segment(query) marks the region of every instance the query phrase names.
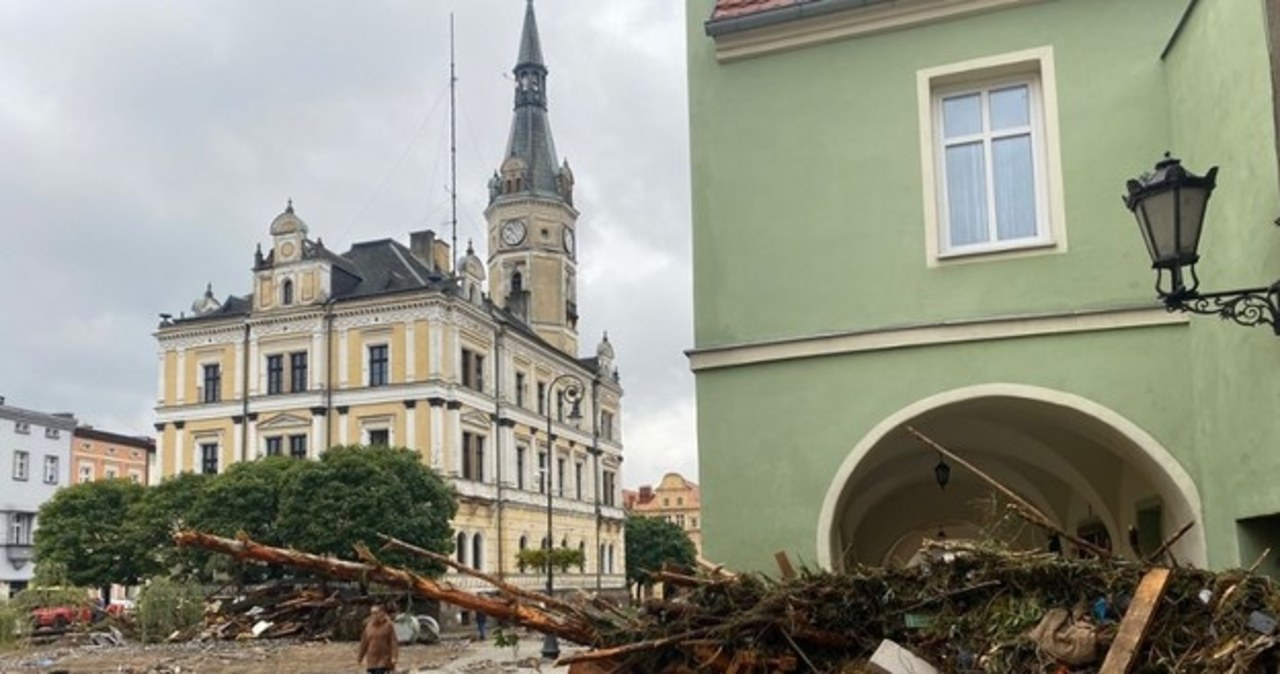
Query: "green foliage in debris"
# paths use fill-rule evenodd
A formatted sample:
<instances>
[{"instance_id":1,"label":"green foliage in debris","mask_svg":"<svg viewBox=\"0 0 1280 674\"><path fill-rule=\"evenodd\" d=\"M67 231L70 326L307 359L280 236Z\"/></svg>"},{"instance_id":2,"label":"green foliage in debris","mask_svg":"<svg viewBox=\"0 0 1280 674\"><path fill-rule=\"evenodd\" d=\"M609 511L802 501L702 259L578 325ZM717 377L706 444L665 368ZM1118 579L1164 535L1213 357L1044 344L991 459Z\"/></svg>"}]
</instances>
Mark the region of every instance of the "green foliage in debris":
<instances>
[{"instance_id":1,"label":"green foliage in debris","mask_svg":"<svg viewBox=\"0 0 1280 674\"><path fill-rule=\"evenodd\" d=\"M27 613L20 610L14 602L6 602L0 601L0 651L9 650L16 646L20 639L27 620Z\"/></svg>"},{"instance_id":2,"label":"green foliage in debris","mask_svg":"<svg viewBox=\"0 0 1280 674\"><path fill-rule=\"evenodd\" d=\"M450 523L457 509L455 492L437 473L423 463L420 453L403 448L340 446L327 450L318 462L305 462L284 474L281 486L277 530L281 542L297 549L354 560L353 544L362 542L372 548L380 547L379 532L395 537L426 549L445 554L453 551L453 532ZM384 563L434 575L443 573L443 567L403 552L389 551L379 555Z\"/></svg>"},{"instance_id":3,"label":"green foliage in debris","mask_svg":"<svg viewBox=\"0 0 1280 674\"><path fill-rule=\"evenodd\" d=\"M38 518L40 525L35 531L34 538L37 566L51 564L57 566L70 584L92 587L104 587L114 583L137 584L150 570L136 545L126 513L142 500L146 488L129 480L116 479L81 483L62 488L40 507Z\"/></svg>"},{"instance_id":4,"label":"green foliage in debris","mask_svg":"<svg viewBox=\"0 0 1280 674\"><path fill-rule=\"evenodd\" d=\"M136 607L136 623L140 638L147 642L156 642L168 638L172 633L190 630L201 623L204 610L204 596L199 585L192 582L175 580L161 577L151 580L140 592Z\"/></svg>"},{"instance_id":5,"label":"green foliage in debris","mask_svg":"<svg viewBox=\"0 0 1280 674\"><path fill-rule=\"evenodd\" d=\"M571 567L575 567L581 572L585 565L585 555L583 551L576 549L564 547L550 549L549 553L544 548L520 550L517 554L517 561L521 568L535 570L545 570L549 556L552 567L560 572L565 573Z\"/></svg>"},{"instance_id":6,"label":"green foliage in debris","mask_svg":"<svg viewBox=\"0 0 1280 674\"><path fill-rule=\"evenodd\" d=\"M643 585L652 584L651 574L668 564L686 567L694 566L696 559L696 548L685 532L677 525L660 518L632 516L627 519L626 528L625 558L628 585L634 583Z\"/></svg>"}]
</instances>

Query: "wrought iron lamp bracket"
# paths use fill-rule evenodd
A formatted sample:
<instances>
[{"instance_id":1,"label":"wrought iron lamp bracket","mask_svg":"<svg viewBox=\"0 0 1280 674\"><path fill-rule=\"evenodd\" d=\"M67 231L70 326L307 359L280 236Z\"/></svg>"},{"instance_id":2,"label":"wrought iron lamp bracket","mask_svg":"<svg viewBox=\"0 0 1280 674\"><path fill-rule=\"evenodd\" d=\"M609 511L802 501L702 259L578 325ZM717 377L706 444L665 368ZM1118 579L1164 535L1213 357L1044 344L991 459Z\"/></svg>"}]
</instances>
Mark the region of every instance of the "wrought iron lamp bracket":
<instances>
[{"instance_id":1,"label":"wrought iron lamp bracket","mask_svg":"<svg viewBox=\"0 0 1280 674\"><path fill-rule=\"evenodd\" d=\"M1213 315L1245 327L1271 326L1274 333L1280 337L1280 280L1270 286L1225 291L1201 293L1193 288L1176 288L1171 292L1160 291L1160 296L1169 311L1178 311L1203 315Z\"/></svg>"}]
</instances>

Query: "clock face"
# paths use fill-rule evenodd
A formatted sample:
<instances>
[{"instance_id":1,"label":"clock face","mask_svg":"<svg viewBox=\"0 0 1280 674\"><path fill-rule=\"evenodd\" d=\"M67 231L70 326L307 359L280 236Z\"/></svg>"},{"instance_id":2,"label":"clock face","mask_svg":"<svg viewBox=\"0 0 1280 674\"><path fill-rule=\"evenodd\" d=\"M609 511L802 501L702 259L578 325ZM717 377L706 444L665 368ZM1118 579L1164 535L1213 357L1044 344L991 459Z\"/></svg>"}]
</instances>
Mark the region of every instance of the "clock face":
<instances>
[{"instance_id":1,"label":"clock face","mask_svg":"<svg viewBox=\"0 0 1280 674\"><path fill-rule=\"evenodd\" d=\"M282 257L286 258L291 258L294 253L294 244L290 242L286 242L281 245L280 250Z\"/></svg>"},{"instance_id":2,"label":"clock face","mask_svg":"<svg viewBox=\"0 0 1280 674\"><path fill-rule=\"evenodd\" d=\"M571 255L574 255L574 245L575 243L573 230L566 226L562 230L562 238L565 251Z\"/></svg>"},{"instance_id":3,"label":"clock face","mask_svg":"<svg viewBox=\"0 0 1280 674\"><path fill-rule=\"evenodd\" d=\"M501 231L502 242L509 246L516 246L524 240L526 233L526 227L523 221L517 220L510 220L503 224Z\"/></svg>"}]
</instances>

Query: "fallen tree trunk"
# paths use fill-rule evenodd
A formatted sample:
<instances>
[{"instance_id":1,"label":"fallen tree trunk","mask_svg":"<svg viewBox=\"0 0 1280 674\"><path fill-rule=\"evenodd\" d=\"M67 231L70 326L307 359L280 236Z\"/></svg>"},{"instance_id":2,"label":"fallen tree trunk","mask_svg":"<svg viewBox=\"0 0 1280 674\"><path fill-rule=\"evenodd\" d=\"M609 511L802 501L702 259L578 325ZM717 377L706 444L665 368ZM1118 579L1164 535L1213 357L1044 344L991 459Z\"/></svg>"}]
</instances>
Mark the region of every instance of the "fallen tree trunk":
<instances>
[{"instance_id":1,"label":"fallen tree trunk","mask_svg":"<svg viewBox=\"0 0 1280 674\"><path fill-rule=\"evenodd\" d=\"M259 544L247 538L230 539L190 530L184 530L173 534L177 545L201 548L230 556L240 561L250 561L299 569L340 580L364 582L375 582L409 591L426 598L446 602L467 610L477 611L500 620L508 620L524 627L584 645L595 645L595 631L588 625L564 621L528 605L501 599L492 599L444 586L428 578L404 570L380 565L366 549L361 554L370 562L360 563Z\"/></svg>"}]
</instances>

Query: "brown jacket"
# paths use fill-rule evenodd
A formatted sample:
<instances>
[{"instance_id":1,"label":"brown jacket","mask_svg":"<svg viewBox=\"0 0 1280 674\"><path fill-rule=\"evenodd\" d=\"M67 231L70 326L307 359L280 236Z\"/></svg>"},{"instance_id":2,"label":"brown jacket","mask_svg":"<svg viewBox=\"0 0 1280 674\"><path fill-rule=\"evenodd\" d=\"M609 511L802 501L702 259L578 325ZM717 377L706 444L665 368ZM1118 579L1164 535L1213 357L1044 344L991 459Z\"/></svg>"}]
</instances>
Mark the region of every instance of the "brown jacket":
<instances>
[{"instance_id":1,"label":"brown jacket","mask_svg":"<svg viewBox=\"0 0 1280 674\"><path fill-rule=\"evenodd\" d=\"M398 659L398 643L392 622L384 613L370 619L366 624L363 632L359 649L359 661L365 661L367 656L366 666L371 669L376 668L394 668Z\"/></svg>"}]
</instances>

